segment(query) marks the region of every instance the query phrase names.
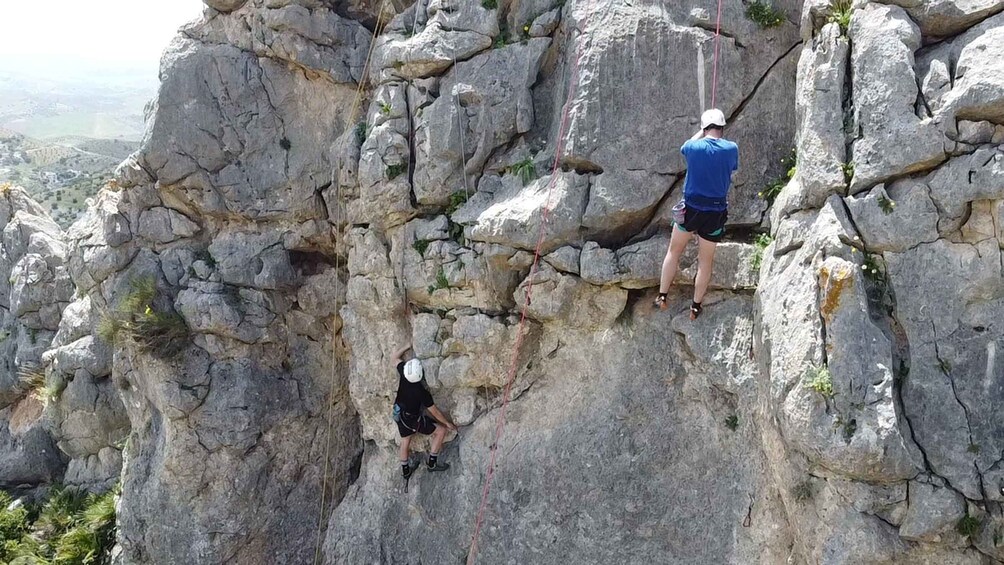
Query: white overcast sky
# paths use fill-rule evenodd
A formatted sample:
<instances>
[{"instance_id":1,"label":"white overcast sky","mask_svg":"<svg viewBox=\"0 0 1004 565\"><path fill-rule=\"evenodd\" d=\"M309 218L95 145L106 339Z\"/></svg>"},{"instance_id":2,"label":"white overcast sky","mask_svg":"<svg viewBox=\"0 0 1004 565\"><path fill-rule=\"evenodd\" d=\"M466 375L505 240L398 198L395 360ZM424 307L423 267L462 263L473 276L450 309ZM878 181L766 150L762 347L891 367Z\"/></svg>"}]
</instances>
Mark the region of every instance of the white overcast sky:
<instances>
[{"instance_id":1,"label":"white overcast sky","mask_svg":"<svg viewBox=\"0 0 1004 565\"><path fill-rule=\"evenodd\" d=\"M178 28L201 14L203 3L198 0L0 0L0 60L21 56L37 56L76 59L99 65L126 63L143 65L155 65Z\"/></svg>"}]
</instances>

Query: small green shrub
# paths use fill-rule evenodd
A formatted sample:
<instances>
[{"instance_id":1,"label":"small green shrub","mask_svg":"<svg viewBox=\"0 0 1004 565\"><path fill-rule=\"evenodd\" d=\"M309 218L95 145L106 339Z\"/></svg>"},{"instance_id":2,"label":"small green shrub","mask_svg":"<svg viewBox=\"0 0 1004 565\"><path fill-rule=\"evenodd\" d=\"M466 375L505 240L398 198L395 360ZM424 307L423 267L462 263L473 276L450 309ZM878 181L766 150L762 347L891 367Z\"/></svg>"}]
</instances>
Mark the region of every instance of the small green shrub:
<instances>
[{"instance_id":1,"label":"small green shrub","mask_svg":"<svg viewBox=\"0 0 1004 565\"><path fill-rule=\"evenodd\" d=\"M910 368L904 360L900 360L898 369L896 375L896 381L901 385L909 376Z\"/></svg>"},{"instance_id":2,"label":"small green shrub","mask_svg":"<svg viewBox=\"0 0 1004 565\"><path fill-rule=\"evenodd\" d=\"M98 336L108 344L117 344L120 338L127 337L147 352L157 352L165 354L173 354L179 350L188 334L188 329L183 319L171 309L162 311L153 307L158 292L155 279L151 276L130 280L130 289L120 300L117 308L103 317L98 324Z\"/></svg>"},{"instance_id":3,"label":"small green shrub","mask_svg":"<svg viewBox=\"0 0 1004 565\"><path fill-rule=\"evenodd\" d=\"M536 167L531 157L528 157L516 163L515 163L509 167L509 171L513 174L518 176L523 181L524 186L536 178Z\"/></svg>"},{"instance_id":4,"label":"small green shrub","mask_svg":"<svg viewBox=\"0 0 1004 565\"><path fill-rule=\"evenodd\" d=\"M291 144L290 140L286 137L282 137L280 141L280 146L283 150L288 151L291 149Z\"/></svg>"},{"instance_id":5,"label":"small green shrub","mask_svg":"<svg viewBox=\"0 0 1004 565\"><path fill-rule=\"evenodd\" d=\"M855 166L853 162L848 162L841 165L841 168L845 179L845 183L849 184L851 181L854 175Z\"/></svg>"},{"instance_id":6,"label":"small green shrub","mask_svg":"<svg viewBox=\"0 0 1004 565\"><path fill-rule=\"evenodd\" d=\"M110 551L114 544L116 488L102 495L86 495L81 492L56 487L50 493L49 498L39 509L18 508L8 512L9 501L0 492L0 554L0 562L24 565L106 565L110 560Z\"/></svg>"},{"instance_id":7,"label":"small green shrub","mask_svg":"<svg viewBox=\"0 0 1004 565\"><path fill-rule=\"evenodd\" d=\"M754 253L750 260L752 269L756 271L760 271L765 250L773 240L769 234L758 234L754 239Z\"/></svg>"},{"instance_id":8,"label":"small green shrub","mask_svg":"<svg viewBox=\"0 0 1004 565\"><path fill-rule=\"evenodd\" d=\"M944 375L949 375L951 371L951 366L950 362L946 360L939 357L937 367Z\"/></svg>"},{"instance_id":9,"label":"small green shrub","mask_svg":"<svg viewBox=\"0 0 1004 565\"><path fill-rule=\"evenodd\" d=\"M726 427L730 430L734 431L738 428L739 424L739 418L735 413L726 417L725 422Z\"/></svg>"},{"instance_id":10,"label":"small green shrub","mask_svg":"<svg viewBox=\"0 0 1004 565\"><path fill-rule=\"evenodd\" d=\"M382 104L381 102L380 110L381 114L386 115L390 115L392 111L392 107L389 103L385 102L383 102Z\"/></svg>"},{"instance_id":11,"label":"small green shrub","mask_svg":"<svg viewBox=\"0 0 1004 565\"><path fill-rule=\"evenodd\" d=\"M482 4L483 8L489 10L493 9L497 9L498 5L497 0L482 0L481 4Z\"/></svg>"},{"instance_id":12,"label":"small green shrub","mask_svg":"<svg viewBox=\"0 0 1004 565\"><path fill-rule=\"evenodd\" d=\"M36 391L41 390L45 385L45 376L44 371L36 367L27 367L19 369L18 376L22 389Z\"/></svg>"},{"instance_id":13,"label":"small green shrub","mask_svg":"<svg viewBox=\"0 0 1004 565\"><path fill-rule=\"evenodd\" d=\"M461 207L466 203L469 197L468 193L465 191L459 191L450 195L449 199L449 203L446 210L446 215L451 216Z\"/></svg>"},{"instance_id":14,"label":"small green shrub","mask_svg":"<svg viewBox=\"0 0 1004 565\"><path fill-rule=\"evenodd\" d=\"M807 375L808 382L807 384L808 388L827 398L834 396L832 377L829 370L826 366L810 368Z\"/></svg>"},{"instance_id":15,"label":"small green shrub","mask_svg":"<svg viewBox=\"0 0 1004 565\"><path fill-rule=\"evenodd\" d=\"M446 289L450 288L449 282L446 276L444 269L440 267L437 273L436 278L435 289Z\"/></svg>"},{"instance_id":16,"label":"small green shrub","mask_svg":"<svg viewBox=\"0 0 1004 565\"><path fill-rule=\"evenodd\" d=\"M880 195L877 199L877 203L880 208L884 214L888 215L893 213L895 206L895 202L883 195Z\"/></svg>"},{"instance_id":17,"label":"small green shrub","mask_svg":"<svg viewBox=\"0 0 1004 565\"><path fill-rule=\"evenodd\" d=\"M0 490L0 543L0 562L7 563L15 557L16 543L28 530L29 526L28 517L28 510L23 506L10 509L13 499L6 493Z\"/></svg>"},{"instance_id":18,"label":"small green shrub","mask_svg":"<svg viewBox=\"0 0 1004 565\"><path fill-rule=\"evenodd\" d=\"M785 20L784 13L773 7L770 3L759 0L754 0L747 6L746 13L746 17L764 29L780 26Z\"/></svg>"},{"instance_id":19,"label":"small green shrub","mask_svg":"<svg viewBox=\"0 0 1004 565\"><path fill-rule=\"evenodd\" d=\"M355 128L354 132L357 143L361 146L365 141L367 137L368 133L368 128L366 122L359 122Z\"/></svg>"},{"instance_id":20,"label":"small green shrub","mask_svg":"<svg viewBox=\"0 0 1004 565\"><path fill-rule=\"evenodd\" d=\"M396 164L387 166L386 173L388 180L393 180L406 172L407 168L405 164Z\"/></svg>"},{"instance_id":21,"label":"small green shrub","mask_svg":"<svg viewBox=\"0 0 1004 565\"><path fill-rule=\"evenodd\" d=\"M791 491L792 497L798 502L804 502L809 500L814 496L814 491L811 481L806 480L793 487Z\"/></svg>"},{"instance_id":22,"label":"small green shrub","mask_svg":"<svg viewBox=\"0 0 1004 565\"><path fill-rule=\"evenodd\" d=\"M853 4L852 0L832 0L827 18L827 23L837 23L840 28L842 36L847 36L853 10Z\"/></svg>"},{"instance_id":23,"label":"small green shrub","mask_svg":"<svg viewBox=\"0 0 1004 565\"><path fill-rule=\"evenodd\" d=\"M885 282L885 274L882 265L875 255L867 253L863 255L862 270L865 276L874 283L881 284Z\"/></svg>"},{"instance_id":24,"label":"small green shrub","mask_svg":"<svg viewBox=\"0 0 1004 565\"><path fill-rule=\"evenodd\" d=\"M972 516L967 513L964 517L959 520L956 525L956 529L961 536L972 537L978 534L982 526L982 520Z\"/></svg>"},{"instance_id":25,"label":"small green shrub","mask_svg":"<svg viewBox=\"0 0 1004 565\"><path fill-rule=\"evenodd\" d=\"M969 453L978 454L980 453L981 449L979 445L977 444L972 443L968 446L967 450Z\"/></svg>"},{"instance_id":26,"label":"small green shrub","mask_svg":"<svg viewBox=\"0 0 1004 565\"><path fill-rule=\"evenodd\" d=\"M422 239L416 240L413 244L413 248L422 256L424 257L425 252L430 244L430 240Z\"/></svg>"},{"instance_id":27,"label":"small green shrub","mask_svg":"<svg viewBox=\"0 0 1004 565\"><path fill-rule=\"evenodd\" d=\"M493 45L493 49L503 48L511 42L507 39L509 35L508 25L504 22L500 22L499 27L499 33L494 40Z\"/></svg>"},{"instance_id":28,"label":"small green shrub","mask_svg":"<svg viewBox=\"0 0 1004 565\"><path fill-rule=\"evenodd\" d=\"M451 240L462 246L466 246L466 239L464 233L464 226L451 220L449 223L448 233Z\"/></svg>"},{"instance_id":29,"label":"small green shrub","mask_svg":"<svg viewBox=\"0 0 1004 565\"><path fill-rule=\"evenodd\" d=\"M856 419L851 419L842 423L842 429L843 437L844 441L849 443L853 437L856 432L857 428L857 424Z\"/></svg>"},{"instance_id":30,"label":"small green shrub","mask_svg":"<svg viewBox=\"0 0 1004 565\"><path fill-rule=\"evenodd\" d=\"M794 148L789 155L781 159L781 165L785 170L785 174L768 185L768 186L758 193L758 196L768 202L768 204L772 204L776 198L787 184L795 175L797 171L797 154Z\"/></svg>"}]
</instances>

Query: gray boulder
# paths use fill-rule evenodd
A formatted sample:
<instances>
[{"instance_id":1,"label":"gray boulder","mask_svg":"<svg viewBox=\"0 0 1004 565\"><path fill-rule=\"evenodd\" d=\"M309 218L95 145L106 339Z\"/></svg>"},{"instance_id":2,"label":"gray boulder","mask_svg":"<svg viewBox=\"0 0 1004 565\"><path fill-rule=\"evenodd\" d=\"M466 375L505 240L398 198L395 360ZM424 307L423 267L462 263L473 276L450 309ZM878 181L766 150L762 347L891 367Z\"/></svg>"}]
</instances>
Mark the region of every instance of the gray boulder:
<instances>
[{"instance_id":1,"label":"gray boulder","mask_svg":"<svg viewBox=\"0 0 1004 565\"><path fill-rule=\"evenodd\" d=\"M945 160L944 140L936 123L931 118L919 118L913 109L918 95L917 79L914 68L914 53L921 45L920 30L900 7L870 4L855 10L850 28L851 45L852 93L854 104L854 127L860 132L853 142L851 153L854 168L850 191L857 192L894 177L929 169Z\"/></svg>"}]
</instances>

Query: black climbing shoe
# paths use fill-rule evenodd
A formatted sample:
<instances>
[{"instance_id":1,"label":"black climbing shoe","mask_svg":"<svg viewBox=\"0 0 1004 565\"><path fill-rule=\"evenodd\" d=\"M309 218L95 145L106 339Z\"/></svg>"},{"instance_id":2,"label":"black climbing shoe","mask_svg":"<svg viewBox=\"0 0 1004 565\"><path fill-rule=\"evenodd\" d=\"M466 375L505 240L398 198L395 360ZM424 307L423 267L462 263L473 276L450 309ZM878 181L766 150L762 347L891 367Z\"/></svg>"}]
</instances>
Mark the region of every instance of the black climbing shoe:
<instances>
[{"instance_id":1,"label":"black climbing shoe","mask_svg":"<svg viewBox=\"0 0 1004 565\"><path fill-rule=\"evenodd\" d=\"M426 469L431 472L445 471L449 469L450 465L447 463L442 462L437 460L435 463L429 464L426 465Z\"/></svg>"},{"instance_id":2,"label":"black climbing shoe","mask_svg":"<svg viewBox=\"0 0 1004 565\"><path fill-rule=\"evenodd\" d=\"M653 307L664 311L667 307L667 294L661 294L654 300Z\"/></svg>"},{"instance_id":3,"label":"black climbing shoe","mask_svg":"<svg viewBox=\"0 0 1004 565\"><path fill-rule=\"evenodd\" d=\"M402 466L402 472L404 480L408 481L420 465L419 461L411 461L407 467Z\"/></svg>"},{"instance_id":4,"label":"black climbing shoe","mask_svg":"<svg viewBox=\"0 0 1004 565\"><path fill-rule=\"evenodd\" d=\"M703 308L701 303L693 302L690 308L690 319L695 320L699 317L702 312Z\"/></svg>"}]
</instances>

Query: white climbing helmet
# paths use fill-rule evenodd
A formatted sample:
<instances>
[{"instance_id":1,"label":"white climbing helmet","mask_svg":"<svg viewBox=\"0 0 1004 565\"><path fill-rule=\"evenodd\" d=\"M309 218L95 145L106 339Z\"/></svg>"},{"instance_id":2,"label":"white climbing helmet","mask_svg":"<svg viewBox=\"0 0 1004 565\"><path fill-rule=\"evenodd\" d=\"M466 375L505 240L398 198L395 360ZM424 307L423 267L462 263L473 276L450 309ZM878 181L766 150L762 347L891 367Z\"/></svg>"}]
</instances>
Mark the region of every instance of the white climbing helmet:
<instances>
[{"instance_id":1,"label":"white climbing helmet","mask_svg":"<svg viewBox=\"0 0 1004 565\"><path fill-rule=\"evenodd\" d=\"M412 383L417 383L423 379L423 370L421 362L417 359L412 359L407 361L404 368L404 375L407 380Z\"/></svg>"},{"instance_id":2,"label":"white climbing helmet","mask_svg":"<svg viewBox=\"0 0 1004 565\"><path fill-rule=\"evenodd\" d=\"M712 126L724 128L726 124L724 113L718 109L711 109L704 112L701 117L701 126L702 130Z\"/></svg>"}]
</instances>

